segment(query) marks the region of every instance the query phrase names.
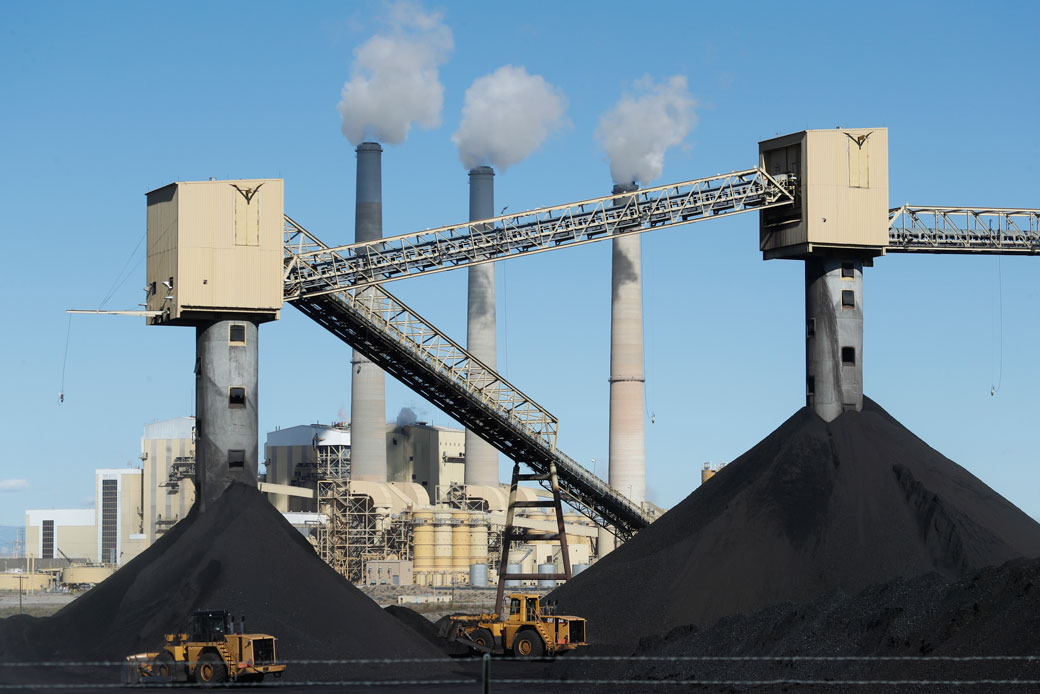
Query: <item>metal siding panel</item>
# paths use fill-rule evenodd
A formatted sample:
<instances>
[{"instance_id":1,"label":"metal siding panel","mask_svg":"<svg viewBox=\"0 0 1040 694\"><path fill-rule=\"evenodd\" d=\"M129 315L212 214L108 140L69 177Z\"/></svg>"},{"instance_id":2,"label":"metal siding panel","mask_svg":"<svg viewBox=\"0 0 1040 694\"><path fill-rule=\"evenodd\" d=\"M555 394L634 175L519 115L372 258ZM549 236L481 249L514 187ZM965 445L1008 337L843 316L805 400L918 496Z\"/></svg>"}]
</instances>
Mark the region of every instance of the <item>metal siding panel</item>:
<instances>
[{"instance_id":1,"label":"metal siding panel","mask_svg":"<svg viewBox=\"0 0 1040 694\"><path fill-rule=\"evenodd\" d=\"M165 306L162 280L177 276L178 214L178 190L176 186L169 190L168 186L149 193L147 197L146 227L147 231L147 246L146 283L156 282L157 292L147 297L147 309L152 310L162 310Z\"/></svg>"},{"instance_id":2,"label":"metal siding panel","mask_svg":"<svg viewBox=\"0 0 1040 694\"><path fill-rule=\"evenodd\" d=\"M250 179L238 181L185 182L174 184L172 201L148 206L149 246L148 279L159 283L170 276L175 278L172 318L177 318L182 307L186 305L202 309L278 311L282 302L282 238L284 191L283 181L276 179ZM257 245L236 245L236 199L243 199L236 187L255 188L256 226L245 231ZM157 294L151 309L162 309L164 294ZM161 197L165 189L151 192Z\"/></svg>"}]
</instances>

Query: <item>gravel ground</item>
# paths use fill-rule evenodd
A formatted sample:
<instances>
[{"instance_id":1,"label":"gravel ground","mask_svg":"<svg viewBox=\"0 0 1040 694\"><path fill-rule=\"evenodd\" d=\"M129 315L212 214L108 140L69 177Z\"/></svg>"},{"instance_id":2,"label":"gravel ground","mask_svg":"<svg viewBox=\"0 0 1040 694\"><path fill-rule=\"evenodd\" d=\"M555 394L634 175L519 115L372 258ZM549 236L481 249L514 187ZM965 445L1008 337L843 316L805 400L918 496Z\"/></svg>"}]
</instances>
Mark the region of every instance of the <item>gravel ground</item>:
<instances>
[{"instance_id":1,"label":"gravel ground","mask_svg":"<svg viewBox=\"0 0 1040 694\"><path fill-rule=\"evenodd\" d=\"M21 596L21 601L17 592L5 592L0 592L0 618L22 613L38 617L49 616L74 600L80 593L43 593L39 592Z\"/></svg>"}]
</instances>

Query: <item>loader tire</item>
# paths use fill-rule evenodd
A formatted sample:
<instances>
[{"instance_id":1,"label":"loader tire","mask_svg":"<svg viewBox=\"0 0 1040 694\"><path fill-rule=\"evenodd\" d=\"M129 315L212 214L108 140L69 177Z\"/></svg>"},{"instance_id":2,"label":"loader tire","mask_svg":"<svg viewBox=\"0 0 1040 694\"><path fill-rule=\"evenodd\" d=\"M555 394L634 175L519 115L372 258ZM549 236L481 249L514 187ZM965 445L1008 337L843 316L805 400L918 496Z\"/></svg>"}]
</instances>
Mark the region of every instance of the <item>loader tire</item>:
<instances>
[{"instance_id":1,"label":"loader tire","mask_svg":"<svg viewBox=\"0 0 1040 694\"><path fill-rule=\"evenodd\" d=\"M174 656L168 651L163 651L156 656L152 665L152 671L157 682L162 683L170 683L174 681L175 677L175 668L176 666Z\"/></svg>"},{"instance_id":2,"label":"loader tire","mask_svg":"<svg viewBox=\"0 0 1040 694\"><path fill-rule=\"evenodd\" d=\"M545 649L543 641L536 631L529 629L524 629L518 633L514 639L513 646L513 652L516 657L533 658L541 657L544 653Z\"/></svg>"},{"instance_id":3,"label":"loader tire","mask_svg":"<svg viewBox=\"0 0 1040 694\"><path fill-rule=\"evenodd\" d=\"M482 628L478 628L469 634L469 638L476 643L486 647L492 652L497 648L493 634L488 629ZM476 651L479 653L482 651Z\"/></svg>"},{"instance_id":4,"label":"loader tire","mask_svg":"<svg viewBox=\"0 0 1040 694\"><path fill-rule=\"evenodd\" d=\"M228 681L228 672L227 667L223 660L218 654L211 652L205 652L200 657L195 672L195 680L204 686L222 683Z\"/></svg>"}]
</instances>

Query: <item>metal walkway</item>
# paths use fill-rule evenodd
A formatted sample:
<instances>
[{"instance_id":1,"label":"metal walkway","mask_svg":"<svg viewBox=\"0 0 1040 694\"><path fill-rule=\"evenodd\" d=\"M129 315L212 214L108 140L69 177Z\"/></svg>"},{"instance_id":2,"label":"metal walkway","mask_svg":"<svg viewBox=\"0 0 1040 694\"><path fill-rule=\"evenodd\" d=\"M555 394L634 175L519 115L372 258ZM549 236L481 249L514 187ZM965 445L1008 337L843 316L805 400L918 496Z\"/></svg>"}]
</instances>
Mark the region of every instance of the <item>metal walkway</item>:
<instances>
[{"instance_id":1,"label":"metal walkway","mask_svg":"<svg viewBox=\"0 0 1040 694\"><path fill-rule=\"evenodd\" d=\"M380 286L353 288L293 299L293 305L386 371L512 459L546 476L555 463L559 484L567 502L599 524L610 528L624 540L651 522L652 518L634 503L556 448L557 422L556 418ZM323 246L319 240L286 216L286 263L290 265L297 248Z\"/></svg>"}]
</instances>

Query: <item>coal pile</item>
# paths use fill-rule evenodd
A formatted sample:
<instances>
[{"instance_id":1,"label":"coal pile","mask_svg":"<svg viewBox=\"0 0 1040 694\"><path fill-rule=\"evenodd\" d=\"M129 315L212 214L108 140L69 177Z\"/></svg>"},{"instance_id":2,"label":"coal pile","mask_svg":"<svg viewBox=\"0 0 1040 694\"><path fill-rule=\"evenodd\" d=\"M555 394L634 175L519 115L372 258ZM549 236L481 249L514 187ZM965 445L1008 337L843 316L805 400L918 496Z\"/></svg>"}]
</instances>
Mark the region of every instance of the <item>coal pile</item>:
<instances>
[{"instance_id":1,"label":"coal pile","mask_svg":"<svg viewBox=\"0 0 1040 694\"><path fill-rule=\"evenodd\" d=\"M724 617L754 613L783 602L806 604L826 594L855 596L869 586L932 573L938 581L955 580L1016 558L1040 556L1040 525L965 470L929 447L873 402L865 399L863 412L849 412L827 424L806 407L629 542L551 594L563 612L587 617L591 640L628 653L640 638L665 634L678 627L708 628Z\"/></svg>"},{"instance_id":2,"label":"coal pile","mask_svg":"<svg viewBox=\"0 0 1040 694\"><path fill-rule=\"evenodd\" d=\"M206 513L192 512L152 546L101 584L49 618L12 617L0 621L0 660L120 660L130 653L159 649L164 634L183 630L192 611L198 609L223 609L246 618L246 631L276 635L279 659L440 658L444 655L426 640L394 618L324 563L307 542L256 489L235 483ZM292 679L328 674L326 666L291 666ZM437 669L426 666L425 674Z\"/></svg>"},{"instance_id":3,"label":"coal pile","mask_svg":"<svg viewBox=\"0 0 1040 694\"><path fill-rule=\"evenodd\" d=\"M850 692L881 691L892 686L851 684L866 681L900 681L897 692L924 693L939 691L1024 691L1023 683L1040 681L1040 662L1027 659L1040 654L1040 559L1018 559L953 581L935 573L873 585L854 597L835 590L803 605L784 603L747 615L732 615L704 628L691 625L677 627L666 635L642 639L631 654L648 660L576 661L559 663L554 676L562 680L617 679L652 682L659 680L684 683L685 690L743 692ZM656 686L631 685L629 692L658 691ZM975 682L970 686L936 685L935 681ZM722 690L701 682L729 682ZM1018 684L996 684L1019 679Z\"/></svg>"},{"instance_id":4,"label":"coal pile","mask_svg":"<svg viewBox=\"0 0 1040 694\"><path fill-rule=\"evenodd\" d=\"M447 617L442 618L435 623L423 615L406 607L395 605L390 605L385 608L385 611L421 636L445 655L454 657L470 655L471 651L468 647L457 642L447 640L439 635L441 628L449 621Z\"/></svg>"}]
</instances>

